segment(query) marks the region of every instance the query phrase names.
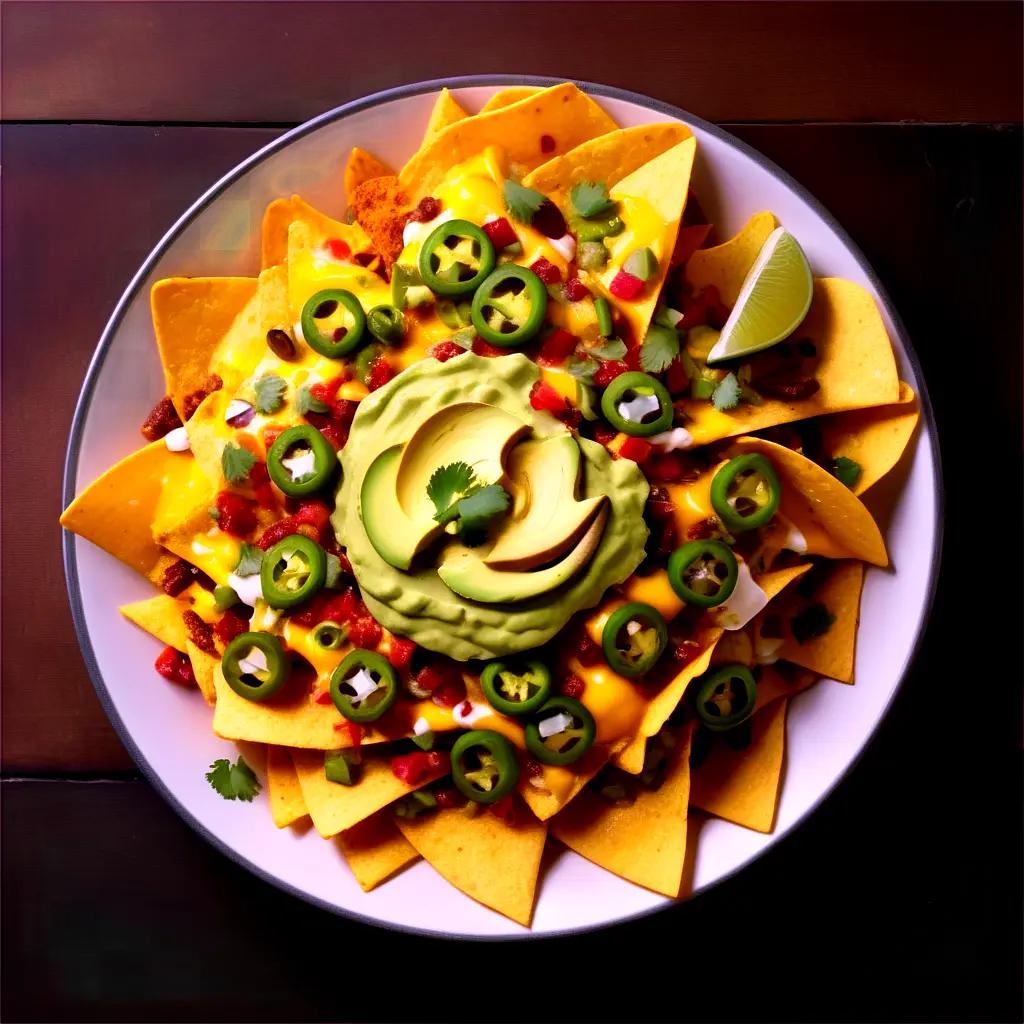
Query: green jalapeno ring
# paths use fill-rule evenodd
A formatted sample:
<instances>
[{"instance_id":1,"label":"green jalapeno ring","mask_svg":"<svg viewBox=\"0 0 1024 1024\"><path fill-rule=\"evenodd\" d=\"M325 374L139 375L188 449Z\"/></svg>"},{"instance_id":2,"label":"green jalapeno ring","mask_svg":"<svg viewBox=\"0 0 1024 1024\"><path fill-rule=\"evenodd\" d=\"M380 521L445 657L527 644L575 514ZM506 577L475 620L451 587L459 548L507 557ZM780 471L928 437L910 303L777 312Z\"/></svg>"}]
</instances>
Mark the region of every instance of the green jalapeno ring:
<instances>
[{"instance_id":1,"label":"green jalapeno ring","mask_svg":"<svg viewBox=\"0 0 1024 1024\"><path fill-rule=\"evenodd\" d=\"M366 316L358 299L352 292L341 289L327 289L315 293L303 306L300 318L303 336L307 344L321 355L336 359L347 355L358 347L366 330ZM317 319L332 314L339 304L352 316L353 323L338 340L321 332ZM329 303L335 303L325 313L322 309Z\"/></svg>"},{"instance_id":2,"label":"green jalapeno ring","mask_svg":"<svg viewBox=\"0 0 1024 1024\"><path fill-rule=\"evenodd\" d=\"M473 324L481 338L493 345L506 348L516 347L530 341L540 330L547 312L548 296L546 285L533 271L515 264L506 264L495 271L478 288L473 298L471 314ZM495 295L496 289L518 282L521 286L517 293ZM492 326L491 319L495 312L502 319L497 326ZM517 309L525 303L528 307L524 314ZM510 324L514 325L510 332L502 329Z\"/></svg>"},{"instance_id":3,"label":"green jalapeno ring","mask_svg":"<svg viewBox=\"0 0 1024 1024\"><path fill-rule=\"evenodd\" d=\"M428 236L421 247L418 258L418 268L424 284L436 294L449 297L469 294L478 288L493 270L496 262L496 253L492 242L484 231L467 220L453 219L438 225ZM446 243L452 238L471 242L468 256L476 260L476 271L468 279L460 279L460 266L473 267L456 260L446 267L440 267L441 261L437 254L443 246L450 256L456 249Z\"/></svg>"},{"instance_id":4,"label":"green jalapeno ring","mask_svg":"<svg viewBox=\"0 0 1024 1024\"><path fill-rule=\"evenodd\" d=\"M641 676L654 667L668 643L668 629L663 616L653 607L645 603L631 602L620 607L611 613L602 631L602 645L606 660L611 668L621 675L631 678ZM638 622L641 628L628 635L629 648L624 650L619 643L620 635L632 622Z\"/></svg>"},{"instance_id":5,"label":"green jalapeno ring","mask_svg":"<svg viewBox=\"0 0 1024 1024\"><path fill-rule=\"evenodd\" d=\"M596 723L590 711L578 701L566 696L555 696L548 700L535 714L524 730L525 743L530 754L544 764L562 766L577 762L590 748L596 739ZM544 739L539 732L540 723L552 715L565 712L574 722L571 727ZM559 748L552 747L548 741L560 738L568 739L569 743Z\"/></svg>"},{"instance_id":6,"label":"green jalapeno ring","mask_svg":"<svg viewBox=\"0 0 1024 1024\"><path fill-rule=\"evenodd\" d=\"M325 551L312 539L301 534L294 534L285 538L272 547L264 556L260 571L262 588L264 600L274 609L290 608L309 599L321 589L326 579L327 559Z\"/></svg>"},{"instance_id":7,"label":"green jalapeno ring","mask_svg":"<svg viewBox=\"0 0 1024 1024\"><path fill-rule=\"evenodd\" d=\"M701 677L695 685L694 708L699 719L706 728L715 732L722 732L733 728L748 719L753 712L757 694L757 684L752 671L743 664L728 664L717 668Z\"/></svg>"},{"instance_id":8,"label":"green jalapeno ring","mask_svg":"<svg viewBox=\"0 0 1024 1024\"><path fill-rule=\"evenodd\" d=\"M374 651L355 649L349 653L335 669L331 677L329 689L332 701L339 712L347 720L358 723L369 723L377 720L394 704L399 692L399 679L396 671L387 659ZM378 688L364 698L358 698L353 687L347 681L362 669L375 678ZM347 685L349 692L343 690Z\"/></svg>"},{"instance_id":9,"label":"green jalapeno ring","mask_svg":"<svg viewBox=\"0 0 1024 1024\"><path fill-rule=\"evenodd\" d=\"M552 676L548 667L537 659L518 664L497 660L486 664L481 676L481 686L486 698L493 708L503 714L513 717L528 715L544 704L550 695L552 687ZM524 698L506 695L509 686L520 688Z\"/></svg>"},{"instance_id":10,"label":"green jalapeno ring","mask_svg":"<svg viewBox=\"0 0 1024 1024\"><path fill-rule=\"evenodd\" d=\"M678 597L689 605L706 608L720 605L730 597L735 588L738 577L738 566L736 558L729 546L720 541L712 540L694 540L680 547L670 556L667 568L669 583Z\"/></svg>"},{"instance_id":11,"label":"green jalapeno ring","mask_svg":"<svg viewBox=\"0 0 1024 1024\"><path fill-rule=\"evenodd\" d=\"M734 457L716 473L712 481L710 492L712 506L723 524L733 533L764 527L771 521L779 506L781 495L781 486L774 468L768 459L757 452Z\"/></svg>"},{"instance_id":12,"label":"green jalapeno ring","mask_svg":"<svg viewBox=\"0 0 1024 1024\"><path fill-rule=\"evenodd\" d=\"M288 497L303 497L323 488L330 480L338 464L336 453L330 444L316 428L308 424L302 424L283 431L274 442L267 454L267 471L273 483ZM295 479L284 462L290 451L299 447L309 448L313 455L314 465L312 473Z\"/></svg>"},{"instance_id":13,"label":"green jalapeno ring","mask_svg":"<svg viewBox=\"0 0 1024 1024\"><path fill-rule=\"evenodd\" d=\"M326 651L338 650L343 646L348 636L348 627L330 620L325 620L314 627L311 636L311 640L319 648Z\"/></svg>"},{"instance_id":14,"label":"green jalapeno ring","mask_svg":"<svg viewBox=\"0 0 1024 1024\"><path fill-rule=\"evenodd\" d=\"M609 383L602 396L601 403L602 413L611 425L618 430L631 436L644 437L660 433L670 429L673 423L674 411L671 397L666 387L654 377L638 371L622 373ZM656 418L647 422L638 422L627 419L619 410L619 405L631 391L637 397L652 395L658 400L659 410Z\"/></svg>"},{"instance_id":15,"label":"green jalapeno ring","mask_svg":"<svg viewBox=\"0 0 1024 1024\"><path fill-rule=\"evenodd\" d=\"M277 636L264 632L245 632L232 639L225 649L221 666L224 679L233 691L247 700L261 702L273 696L285 683L290 673L290 665ZM267 664L266 670L246 670L240 665L254 648L261 653ZM246 678L253 678L258 681L256 685L246 682Z\"/></svg>"},{"instance_id":16,"label":"green jalapeno ring","mask_svg":"<svg viewBox=\"0 0 1024 1024\"><path fill-rule=\"evenodd\" d=\"M512 746L502 734L488 730L472 730L460 736L453 746L451 753L451 774L454 785L469 800L485 804L495 803L513 790L519 779L519 764Z\"/></svg>"},{"instance_id":17,"label":"green jalapeno ring","mask_svg":"<svg viewBox=\"0 0 1024 1024\"><path fill-rule=\"evenodd\" d=\"M393 305L382 304L372 308L366 315L367 327L371 335L383 343L391 345L401 343L405 335L405 323L403 313Z\"/></svg>"}]
</instances>

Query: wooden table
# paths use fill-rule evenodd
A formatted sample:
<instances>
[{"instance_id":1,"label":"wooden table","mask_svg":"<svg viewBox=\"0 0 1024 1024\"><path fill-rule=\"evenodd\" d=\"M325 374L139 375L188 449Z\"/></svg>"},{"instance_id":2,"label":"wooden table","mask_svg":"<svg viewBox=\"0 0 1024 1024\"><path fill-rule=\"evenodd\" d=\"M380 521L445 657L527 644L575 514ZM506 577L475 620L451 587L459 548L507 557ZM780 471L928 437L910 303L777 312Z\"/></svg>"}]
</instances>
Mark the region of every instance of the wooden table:
<instances>
[{"instance_id":1,"label":"wooden table","mask_svg":"<svg viewBox=\"0 0 1024 1024\"><path fill-rule=\"evenodd\" d=\"M1017 4L264 4L7 2L3 7L3 625L3 1020L620 1019L1018 1020L1020 1012L1019 517L1021 321L1021 6ZM780 163L839 217L878 271L914 338L938 417L947 489L945 568L926 643L876 741L838 791L807 824L733 881L671 911L606 933L495 949L389 934L316 911L246 874L191 832L142 780L102 713L80 659L67 608L57 526L64 447L78 389L102 326L132 272L169 224L211 181L287 127L336 104L390 85L486 70L565 75L637 89L715 120ZM538 978L557 979L560 995L541 997Z\"/></svg>"}]
</instances>

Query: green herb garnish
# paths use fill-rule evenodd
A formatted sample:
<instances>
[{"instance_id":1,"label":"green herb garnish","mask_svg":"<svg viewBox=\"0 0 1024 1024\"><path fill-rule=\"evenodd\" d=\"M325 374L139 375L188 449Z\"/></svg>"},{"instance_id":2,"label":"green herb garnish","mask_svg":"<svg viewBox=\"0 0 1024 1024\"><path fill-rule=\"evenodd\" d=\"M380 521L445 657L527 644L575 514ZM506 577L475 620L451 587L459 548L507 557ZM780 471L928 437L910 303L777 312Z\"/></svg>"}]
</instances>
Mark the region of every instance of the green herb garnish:
<instances>
[{"instance_id":1,"label":"green herb garnish","mask_svg":"<svg viewBox=\"0 0 1024 1024\"><path fill-rule=\"evenodd\" d=\"M241 755L238 760L234 765L225 759L218 759L210 765L211 770L204 776L217 793L227 800L240 800L250 803L262 788L255 775Z\"/></svg>"},{"instance_id":2,"label":"green herb garnish","mask_svg":"<svg viewBox=\"0 0 1024 1024\"><path fill-rule=\"evenodd\" d=\"M572 188L570 195L571 202L574 208L582 217L587 218L595 217L609 210L614 204L609 195L607 186L602 182L589 182L585 181L579 183Z\"/></svg>"},{"instance_id":3,"label":"green herb garnish","mask_svg":"<svg viewBox=\"0 0 1024 1024\"><path fill-rule=\"evenodd\" d=\"M546 200L545 196L535 190L527 188L507 178L504 183L503 194L507 210L513 218L520 223L529 224L534 216Z\"/></svg>"},{"instance_id":4,"label":"green herb garnish","mask_svg":"<svg viewBox=\"0 0 1024 1024\"><path fill-rule=\"evenodd\" d=\"M221 459L222 472L226 480L230 483L241 482L247 478L255 462L255 457L250 451L228 442L223 449Z\"/></svg>"}]
</instances>

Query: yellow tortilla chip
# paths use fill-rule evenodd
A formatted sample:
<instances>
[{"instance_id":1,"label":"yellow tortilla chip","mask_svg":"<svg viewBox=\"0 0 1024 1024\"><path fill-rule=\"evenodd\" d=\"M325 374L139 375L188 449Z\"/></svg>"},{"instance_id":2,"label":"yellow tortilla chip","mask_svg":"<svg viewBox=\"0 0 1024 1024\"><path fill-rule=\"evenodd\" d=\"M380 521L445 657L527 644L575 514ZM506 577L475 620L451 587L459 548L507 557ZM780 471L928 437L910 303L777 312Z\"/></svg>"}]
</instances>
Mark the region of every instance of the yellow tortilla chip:
<instances>
[{"instance_id":1,"label":"yellow tortilla chip","mask_svg":"<svg viewBox=\"0 0 1024 1024\"><path fill-rule=\"evenodd\" d=\"M655 791L640 787L632 804L612 804L589 789L551 821L551 833L571 849L601 867L631 882L671 897L679 894L686 849L687 814L690 784L689 762L691 730L686 728L680 735L664 780Z\"/></svg>"},{"instance_id":2,"label":"yellow tortilla chip","mask_svg":"<svg viewBox=\"0 0 1024 1024\"><path fill-rule=\"evenodd\" d=\"M364 891L369 891L388 879L407 865L419 859L419 855L399 831L389 810L384 809L367 818L359 824L337 836L337 842L356 880Z\"/></svg>"},{"instance_id":3,"label":"yellow tortilla chip","mask_svg":"<svg viewBox=\"0 0 1024 1024\"><path fill-rule=\"evenodd\" d=\"M543 87L525 86L511 86L497 91L481 108L479 113L486 113L506 107L522 100L530 98L543 91Z\"/></svg>"},{"instance_id":4,"label":"yellow tortilla chip","mask_svg":"<svg viewBox=\"0 0 1024 1024\"><path fill-rule=\"evenodd\" d=\"M525 172L589 139L615 129L615 123L595 102L571 83L563 83L499 109L465 118L441 130L405 164L398 177L413 203L434 191L450 168L479 153L488 145L502 145L511 164ZM548 136L555 144L542 149L542 136Z\"/></svg>"},{"instance_id":5,"label":"yellow tortilla chip","mask_svg":"<svg viewBox=\"0 0 1024 1024\"><path fill-rule=\"evenodd\" d=\"M814 374L820 389L810 398L791 401L765 399L761 405L742 404L728 412L719 412L709 401L682 400L682 408L689 420L687 428L697 445L823 414L895 403L900 398L899 382L891 343L873 297L859 285L837 278L823 278L814 281L814 295L809 313L793 337L813 340L818 351L818 362Z\"/></svg>"},{"instance_id":6,"label":"yellow tortilla chip","mask_svg":"<svg viewBox=\"0 0 1024 1024\"><path fill-rule=\"evenodd\" d=\"M215 682L215 675L219 673L221 661L219 657L213 656L201 650L190 640L186 639L186 652L191 662L197 684L207 703L213 706L216 702L217 696Z\"/></svg>"},{"instance_id":7,"label":"yellow tortilla chip","mask_svg":"<svg viewBox=\"0 0 1024 1024\"><path fill-rule=\"evenodd\" d=\"M696 291L707 286L716 287L723 302L730 307L735 304L744 280L765 242L777 225L775 215L768 210L754 214L735 236L720 245L695 251L687 262L685 276Z\"/></svg>"},{"instance_id":8,"label":"yellow tortilla chip","mask_svg":"<svg viewBox=\"0 0 1024 1024\"><path fill-rule=\"evenodd\" d=\"M393 175L394 171L372 154L358 147L353 147L346 162L344 173L344 188L347 202L351 204L351 197L356 187L370 179L387 175Z\"/></svg>"},{"instance_id":9,"label":"yellow tortilla chip","mask_svg":"<svg viewBox=\"0 0 1024 1024\"><path fill-rule=\"evenodd\" d=\"M764 707L782 698L790 698L804 691L821 678L817 673L783 662L772 665L761 666L757 680L757 693L754 710L754 715Z\"/></svg>"},{"instance_id":10,"label":"yellow tortilla chip","mask_svg":"<svg viewBox=\"0 0 1024 1024\"><path fill-rule=\"evenodd\" d=\"M289 226L296 221L308 225L312 237L319 243L334 238L347 242L354 253L369 252L369 239L358 225L344 223L321 212L297 195L286 198L277 199L268 204L264 214L261 238L261 269L265 270L283 263L287 257ZM381 174L392 173L371 155L357 148L352 151L346 171L346 196L362 181ZM373 167L368 161L373 161L380 169L376 174L368 173L349 188L349 172L356 173L352 163L356 153L363 154L358 161L367 172Z\"/></svg>"},{"instance_id":11,"label":"yellow tortilla chip","mask_svg":"<svg viewBox=\"0 0 1024 1024\"><path fill-rule=\"evenodd\" d=\"M180 416L184 419L184 398L207 385L214 353L225 334L255 294L257 283L256 278L172 278L159 281L151 289L150 304L157 344L165 376L167 392Z\"/></svg>"},{"instance_id":12,"label":"yellow tortilla chip","mask_svg":"<svg viewBox=\"0 0 1024 1024\"><path fill-rule=\"evenodd\" d=\"M408 841L446 880L472 898L525 926L529 925L532 916L537 877L547 833L547 824L528 819L512 828L494 814L485 811L472 818L459 809L451 809L410 819L396 819L396 824Z\"/></svg>"},{"instance_id":13,"label":"yellow tortilla chip","mask_svg":"<svg viewBox=\"0 0 1024 1024\"><path fill-rule=\"evenodd\" d=\"M119 610L126 618L156 638L166 646L170 646L181 652L185 652L187 635L182 619L182 613L188 608L188 604L166 594L159 594L153 597L121 606Z\"/></svg>"},{"instance_id":14,"label":"yellow tortilla chip","mask_svg":"<svg viewBox=\"0 0 1024 1024\"><path fill-rule=\"evenodd\" d=\"M411 787L396 777L391 769L389 758L365 750L358 771L358 781L350 787L329 781L325 776L323 750L292 750L292 757L306 804L315 828L326 839L353 827L365 819L418 787ZM424 778L421 785L425 785L444 774L443 769Z\"/></svg>"},{"instance_id":15,"label":"yellow tortilla chip","mask_svg":"<svg viewBox=\"0 0 1024 1024\"><path fill-rule=\"evenodd\" d=\"M773 702L751 718L751 744L743 750L735 750L717 737L706 758L692 770L690 800L691 805L714 815L766 834L772 830L777 802L783 759L785 736L785 719L788 700L782 699Z\"/></svg>"},{"instance_id":16,"label":"yellow tortilla chip","mask_svg":"<svg viewBox=\"0 0 1024 1024\"><path fill-rule=\"evenodd\" d=\"M468 117L468 113L454 98L448 88L442 88L435 101L421 143L421 148L425 147L440 132L451 125Z\"/></svg>"},{"instance_id":17,"label":"yellow tortilla chip","mask_svg":"<svg viewBox=\"0 0 1024 1024\"><path fill-rule=\"evenodd\" d=\"M605 240L610 252L608 267L597 277L601 285L610 296L610 285L630 253L639 248L651 248L658 262L657 272L644 284L643 298L630 302L613 300L629 325L635 344L642 342L659 299L659 293L666 276L689 192L689 182L696 153L696 139L691 136L645 163L610 189L611 198L619 202L621 215L627 226L621 234Z\"/></svg>"},{"instance_id":18,"label":"yellow tortilla chip","mask_svg":"<svg viewBox=\"0 0 1024 1024\"><path fill-rule=\"evenodd\" d=\"M820 424L823 450L834 458L843 456L860 464L861 472L852 490L855 495L861 495L897 465L913 437L920 415L919 403L913 390L905 382L899 382L899 398L896 404L840 413L824 418Z\"/></svg>"},{"instance_id":19,"label":"yellow tortilla chip","mask_svg":"<svg viewBox=\"0 0 1024 1024\"><path fill-rule=\"evenodd\" d=\"M756 452L771 460L779 476L783 492L781 510L786 517L797 522L808 543L808 551L820 551L825 545L815 545L815 532L821 531L847 555L883 567L888 564L888 556L880 530L864 504L836 477L800 453L761 438L742 437L731 447L735 455Z\"/></svg>"},{"instance_id":20,"label":"yellow tortilla chip","mask_svg":"<svg viewBox=\"0 0 1024 1024\"><path fill-rule=\"evenodd\" d=\"M530 784L528 779L521 777L518 789L520 794L536 818L541 821L547 821L564 808L580 794L587 782L597 774L608 758L604 751L595 746L573 767L571 783L567 789L558 793L540 789Z\"/></svg>"},{"instance_id":21,"label":"yellow tortilla chip","mask_svg":"<svg viewBox=\"0 0 1024 1024\"><path fill-rule=\"evenodd\" d=\"M567 153L543 164L523 179L523 185L543 193L565 211L569 209L571 188L582 181L601 181L610 188L657 156L692 136L690 129L677 122L649 124L614 130L586 142Z\"/></svg>"},{"instance_id":22,"label":"yellow tortilla chip","mask_svg":"<svg viewBox=\"0 0 1024 1024\"><path fill-rule=\"evenodd\" d=\"M294 765L289 751L285 748L271 745L266 748L266 768L269 800L273 822L279 828L284 828L307 816L308 812Z\"/></svg>"},{"instance_id":23,"label":"yellow tortilla chip","mask_svg":"<svg viewBox=\"0 0 1024 1024\"><path fill-rule=\"evenodd\" d=\"M62 527L94 543L158 585L165 569L176 560L154 540L151 528L165 483L173 488L189 474L194 464L188 453L172 453L161 439L123 458L86 487L71 503L59 519Z\"/></svg>"}]
</instances>

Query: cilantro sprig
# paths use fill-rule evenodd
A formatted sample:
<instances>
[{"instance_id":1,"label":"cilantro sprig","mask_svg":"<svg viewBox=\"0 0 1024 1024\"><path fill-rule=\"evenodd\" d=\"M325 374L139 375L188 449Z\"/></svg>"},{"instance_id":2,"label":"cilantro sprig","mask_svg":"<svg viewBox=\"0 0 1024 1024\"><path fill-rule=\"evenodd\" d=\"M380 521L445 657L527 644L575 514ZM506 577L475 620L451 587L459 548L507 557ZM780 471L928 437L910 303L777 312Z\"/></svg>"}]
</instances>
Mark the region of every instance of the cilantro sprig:
<instances>
[{"instance_id":1,"label":"cilantro sprig","mask_svg":"<svg viewBox=\"0 0 1024 1024\"><path fill-rule=\"evenodd\" d=\"M466 463L460 461L436 468L428 482L427 493L436 510L435 521L442 524L455 523L458 538L469 547L478 546L484 542L491 521L509 508L511 500L504 488L496 484L484 485L479 482L473 469Z\"/></svg>"},{"instance_id":2,"label":"cilantro sprig","mask_svg":"<svg viewBox=\"0 0 1024 1024\"><path fill-rule=\"evenodd\" d=\"M520 223L529 224L534 216L547 199L543 194L535 190L527 188L510 179L506 179L503 186L503 194L507 210L513 218Z\"/></svg>"},{"instance_id":3,"label":"cilantro sprig","mask_svg":"<svg viewBox=\"0 0 1024 1024\"><path fill-rule=\"evenodd\" d=\"M723 412L733 409L738 405L741 397L741 387L735 373L729 372L717 385L712 395L712 402L716 410Z\"/></svg>"},{"instance_id":4,"label":"cilantro sprig","mask_svg":"<svg viewBox=\"0 0 1024 1024\"><path fill-rule=\"evenodd\" d=\"M264 551L255 545L243 542L240 549L238 562L234 570L235 574L241 577L245 577L258 574L261 570L264 555Z\"/></svg>"},{"instance_id":5,"label":"cilantro sprig","mask_svg":"<svg viewBox=\"0 0 1024 1024\"><path fill-rule=\"evenodd\" d=\"M275 374L267 374L256 380L254 385L255 397L255 407L257 412L265 415L274 413L281 409L284 404L284 395L287 387L286 382L283 378Z\"/></svg>"},{"instance_id":6,"label":"cilantro sprig","mask_svg":"<svg viewBox=\"0 0 1024 1024\"><path fill-rule=\"evenodd\" d=\"M204 776L215 791L225 799L249 802L260 792L261 786L254 773L243 757L240 755L236 763L232 764L226 759L218 759L210 765L210 771Z\"/></svg>"},{"instance_id":7,"label":"cilantro sprig","mask_svg":"<svg viewBox=\"0 0 1024 1024\"><path fill-rule=\"evenodd\" d=\"M642 368L649 373L660 373L667 369L680 353L680 343L678 331L673 327L655 323L649 327L641 346L640 359Z\"/></svg>"},{"instance_id":8,"label":"cilantro sprig","mask_svg":"<svg viewBox=\"0 0 1024 1024\"><path fill-rule=\"evenodd\" d=\"M221 462L222 471L226 481L230 483L237 483L247 479L255 463L255 455L246 449L234 444L227 443L222 451Z\"/></svg>"},{"instance_id":9,"label":"cilantro sprig","mask_svg":"<svg viewBox=\"0 0 1024 1024\"><path fill-rule=\"evenodd\" d=\"M584 218L592 218L608 211L614 204L609 195L607 187L603 182L582 181L573 187L570 194L571 203L576 211Z\"/></svg>"}]
</instances>

